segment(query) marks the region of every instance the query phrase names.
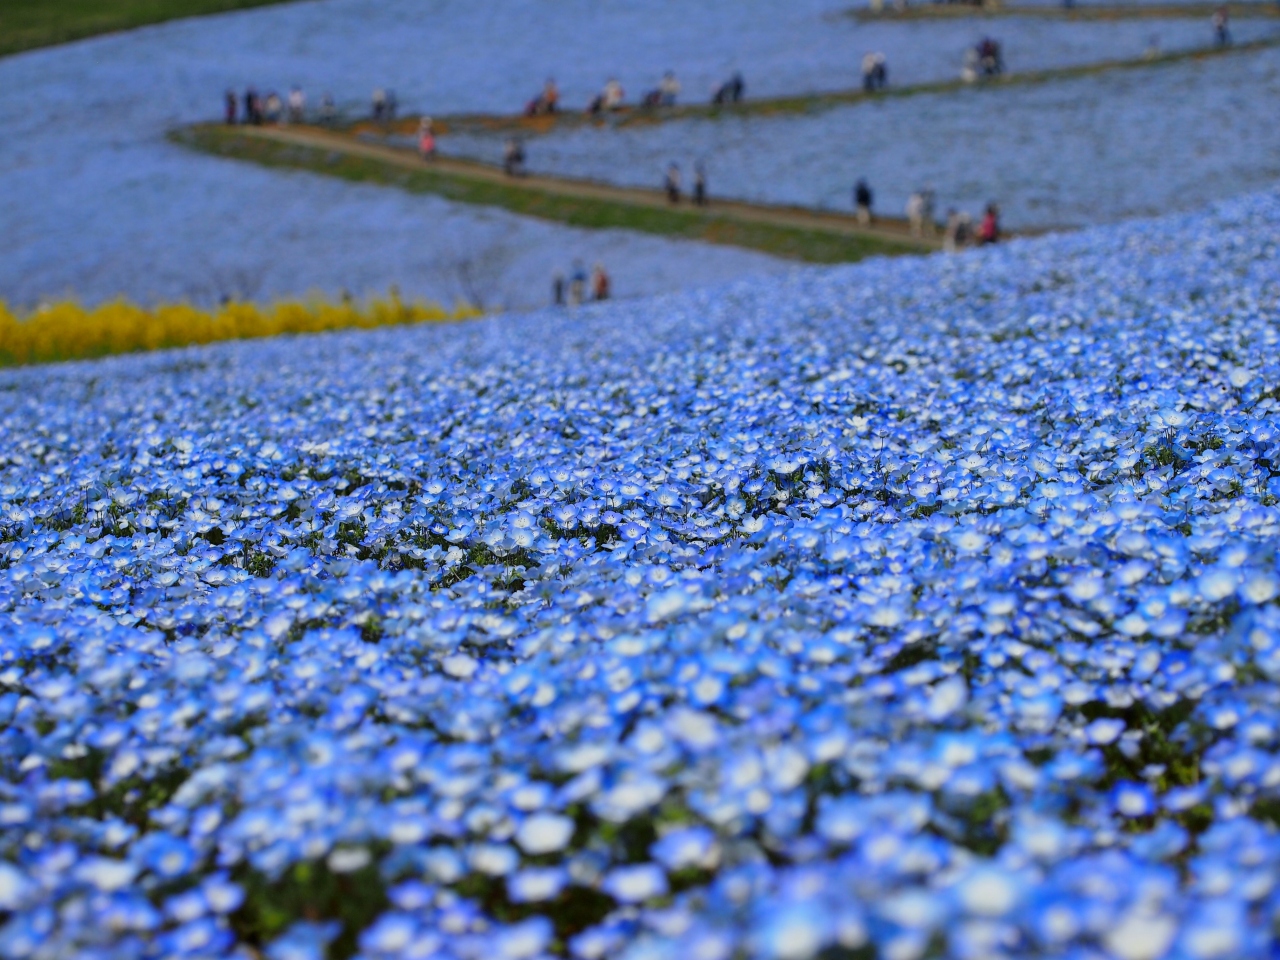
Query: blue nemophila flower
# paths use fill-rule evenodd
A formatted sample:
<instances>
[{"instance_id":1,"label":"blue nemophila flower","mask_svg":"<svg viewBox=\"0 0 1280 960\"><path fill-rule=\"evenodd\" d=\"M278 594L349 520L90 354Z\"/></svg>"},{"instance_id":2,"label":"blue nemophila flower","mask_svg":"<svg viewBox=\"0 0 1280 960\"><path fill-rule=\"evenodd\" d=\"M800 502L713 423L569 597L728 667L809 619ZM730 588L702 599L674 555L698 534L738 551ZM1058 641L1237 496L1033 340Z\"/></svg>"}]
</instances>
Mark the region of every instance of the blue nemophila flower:
<instances>
[{"instance_id":1,"label":"blue nemophila flower","mask_svg":"<svg viewBox=\"0 0 1280 960\"><path fill-rule=\"evenodd\" d=\"M835 948L889 955L1237 956L1265 952L1280 844L1265 814L1277 784L1277 705L1267 682L1280 678L1280 624L1274 546L1280 520L1272 318L1279 200L1264 195L1189 217L1022 242L957 259L879 262L553 321L541 316L314 341L220 345L196 368L157 354L3 376L0 482L0 904L5 955L140 955L144 948L225 954L247 900L308 875L343 885L380 875L390 905L353 935L363 956L535 956L551 949L543 919L603 893L613 912L564 944L571 956L805 956ZM319 956L331 932L290 915L270 955ZM253 404L227 403L226 372Z\"/></svg>"}]
</instances>

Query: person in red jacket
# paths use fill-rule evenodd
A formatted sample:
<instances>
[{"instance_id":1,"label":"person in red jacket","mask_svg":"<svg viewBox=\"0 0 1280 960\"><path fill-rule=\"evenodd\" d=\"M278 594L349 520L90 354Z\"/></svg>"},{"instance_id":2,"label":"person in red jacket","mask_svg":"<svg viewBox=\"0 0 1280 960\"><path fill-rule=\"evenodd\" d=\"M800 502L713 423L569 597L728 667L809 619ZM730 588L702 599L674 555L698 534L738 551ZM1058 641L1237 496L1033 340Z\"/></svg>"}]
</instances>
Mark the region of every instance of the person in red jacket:
<instances>
[{"instance_id":1,"label":"person in red jacket","mask_svg":"<svg viewBox=\"0 0 1280 960\"><path fill-rule=\"evenodd\" d=\"M987 206L985 214L978 231L978 240L981 245L993 244L999 242L999 211L996 204L991 203Z\"/></svg>"}]
</instances>

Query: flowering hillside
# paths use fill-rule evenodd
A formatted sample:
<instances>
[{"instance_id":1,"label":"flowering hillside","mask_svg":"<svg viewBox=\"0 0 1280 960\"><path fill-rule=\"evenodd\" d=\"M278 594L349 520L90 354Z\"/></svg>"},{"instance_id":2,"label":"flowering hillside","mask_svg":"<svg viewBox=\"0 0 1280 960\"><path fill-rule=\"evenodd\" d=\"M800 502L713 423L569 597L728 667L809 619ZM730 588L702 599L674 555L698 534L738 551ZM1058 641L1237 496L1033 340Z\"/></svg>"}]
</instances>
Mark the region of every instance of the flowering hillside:
<instances>
[{"instance_id":1,"label":"flowering hillside","mask_svg":"<svg viewBox=\"0 0 1280 960\"><path fill-rule=\"evenodd\" d=\"M1264 955L1280 918L1280 691L1277 249L1280 197L1263 194L1191 216L1021 242L975 255L876 262L660 300L477 322L236 344L0 374L0 685L0 908L3 957L322 956L470 958L999 957L1221 958Z\"/></svg>"}]
</instances>

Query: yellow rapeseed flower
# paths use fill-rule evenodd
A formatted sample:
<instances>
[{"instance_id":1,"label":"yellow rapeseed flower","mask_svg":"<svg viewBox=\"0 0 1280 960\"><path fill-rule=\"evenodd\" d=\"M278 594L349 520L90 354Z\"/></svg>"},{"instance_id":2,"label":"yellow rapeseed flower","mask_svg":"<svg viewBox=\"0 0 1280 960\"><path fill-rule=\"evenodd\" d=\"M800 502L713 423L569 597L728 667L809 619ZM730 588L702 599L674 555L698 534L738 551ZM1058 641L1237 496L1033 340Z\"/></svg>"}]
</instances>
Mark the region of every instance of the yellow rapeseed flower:
<instances>
[{"instance_id":1,"label":"yellow rapeseed flower","mask_svg":"<svg viewBox=\"0 0 1280 960\"><path fill-rule=\"evenodd\" d=\"M45 306L30 315L19 317L0 301L0 367L72 360L232 340L347 329L460 320L478 316L480 311L462 304L451 310L434 303L418 302L406 303L394 292L385 299L375 299L365 304L287 301L265 306L248 303L229 303L209 312L184 303L143 308L120 300L90 308L69 301Z\"/></svg>"}]
</instances>

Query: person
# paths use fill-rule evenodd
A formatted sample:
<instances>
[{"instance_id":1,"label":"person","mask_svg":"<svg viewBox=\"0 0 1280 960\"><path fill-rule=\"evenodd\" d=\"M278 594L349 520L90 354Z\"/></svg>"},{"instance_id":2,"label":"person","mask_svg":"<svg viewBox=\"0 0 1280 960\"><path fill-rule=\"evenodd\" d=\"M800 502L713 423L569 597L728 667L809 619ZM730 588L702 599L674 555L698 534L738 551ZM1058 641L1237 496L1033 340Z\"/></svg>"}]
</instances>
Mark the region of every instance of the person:
<instances>
[{"instance_id":1,"label":"person","mask_svg":"<svg viewBox=\"0 0 1280 960\"><path fill-rule=\"evenodd\" d=\"M425 116L420 119L418 139L420 155L425 162L434 159L436 155L436 142L433 129L433 121L429 116Z\"/></svg>"},{"instance_id":2,"label":"person","mask_svg":"<svg viewBox=\"0 0 1280 960\"><path fill-rule=\"evenodd\" d=\"M548 78L544 84L542 99L543 111L548 114L554 114L558 111L559 97L558 86L554 78Z\"/></svg>"},{"instance_id":3,"label":"person","mask_svg":"<svg viewBox=\"0 0 1280 960\"><path fill-rule=\"evenodd\" d=\"M694 189L693 200L695 205L701 207L707 205L707 184L705 166L700 160L695 163Z\"/></svg>"},{"instance_id":4,"label":"person","mask_svg":"<svg viewBox=\"0 0 1280 960\"><path fill-rule=\"evenodd\" d=\"M935 210L936 204L936 193L932 186L927 186L920 192L921 200L921 209L922 231L925 236L932 237L936 234Z\"/></svg>"},{"instance_id":5,"label":"person","mask_svg":"<svg viewBox=\"0 0 1280 960\"><path fill-rule=\"evenodd\" d=\"M603 301L609 299L610 293L610 278L600 263L596 263L593 269L592 276L592 299L596 301Z\"/></svg>"},{"instance_id":6,"label":"person","mask_svg":"<svg viewBox=\"0 0 1280 960\"><path fill-rule=\"evenodd\" d=\"M664 74L659 86L660 100L662 106L671 106L675 105L681 86L673 71L667 70Z\"/></svg>"},{"instance_id":7,"label":"person","mask_svg":"<svg viewBox=\"0 0 1280 960\"><path fill-rule=\"evenodd\" d=\"M237 118L237 98L234 91L228 90L225 95L224 108L224 121L226 125L235 125Z\"/></svg>"},{"instance_id":8,"label":"person","mask_svg":"<svg viewBox=\"0 0 1280 960\"><path fill-rule=\"evenodd\" d=\"M730 81L730 98L733 103L740 103L744 97L745 89L745 85L741 72L735 72Z\"/></svg>"},{"instance_id":9,"label":"person","mask_svg":"<svg viewBox=\"0 0 1280 960\"><path fill-rule=\"evenodd\" d=\"M382 121L385 117L386 113L387 99L386 92L381 88L376 88L372 95L372 116L375 121Z\"/></svg>"},{"instance_id":10,"label":"person","mask_svg":"<svg viewBox=\"0 0 1280 960\"><path fill-rule=\"evenodd\" d=\"M985 214L978 231L978 242L982 245L988 245L997 243L999 239L998 206L993 203L989 203L986 208Z\"/></svg>"},{"instance_id":11,"label":"person","mask_svg":"<svg viewBox=\"0 0 1280 960\"><path fill-rule=\"evenodd\" d=\"M583 302L586 290L587 276L585 269L581 261L575 260L569 287L569 306L577 306Z\"/></svg>"},{"instance_id":12,"label":"person","mask_svg":"<svg viewBox=\"0 0 1280 960\"><path fill-rule=\"evenodd\" d=\"M873 92L875 88L875 53L869 52L863 56L861 66L864 92L869 93Z\"/></svg>"},{"instance_id":13,"label":"person","mask_svg":"<svg viewBox=\"0 0 1280 960\"><path fill-rule=\"evenodd\" d=\"M947 213L944 232L943 250L948 253L955 253L959 246L958 237L960 222L960 213L954 208L950 208Z\"/></svg>"},{"instance_id":14,"label":"person","mask_svg":"<svg viewBox=\"0 0 1280 960\"><path fill-rule=\"evenodd\" d=\"M922 234L924 218L924 199L920 191L915 191L910 196L907 202L905 210L909 225L910 236L919 238Z\"/></svg>"},{"instance_id":15,"label":"person","mask_svg":"<svg viewBox=\"0 0 1280 960\"><path fill-rule=\"evenodd\" d=\"M274 125L279 124L282 118L283 112L283 102L278 94L273 91L267 95L265 103L265 118L267 123Z\"/></svg>"},{"instance_id":16,"label":"person","mask_svg":"<svg viewBox=\"0 0 1280 960\"><path fill-rule=\"evenodd\" d=\"M887 86L887 58L883 53L877 52L874 56L873 76L875 89L882 90Z\"/></svg>"},{"instance_id":17,"label":"person","mask_svg":"<svg viewBox=\"0 0 1280 960\"><path fill-rule=\"evenodd\" d=\"M565 299L565 280L564 275L558 271L553 274L552 291L552 302L554 306L563 306Z\"/></svg>"},{"instance_id":18,"label":"person","mask_svg":"<svg viewBox=\"0 0 1280 960\"><path fill-rule=\"evenodd\" d=\"M503 169L507 175L513 177L523 175L524 171L525 155L524 149L520 140L516 138L509 138L504 147Z\"/></svg>"},{"instance_id":19,"label":"person","mask_svg":"<svg viewBox=\"0 0 1280 960\"><path fill-rule=\"evenodd\" d=\"M854 192L854 204L858 223L867 227L872 221L873 194L865 178L860 178L855 185Z\"/></svg>"},{"instance_id":20,"label":"person","mask_svg":"<svg viewBox=\"0 0 1280 960\"><path fill-rule=\"evenodd\" d=\"M603 112L604 97L603 93L599 93L590 101L586 110L587 114L593 116L597 116Z\"/></svg>"},{"instance_id":21,"label":"person","mask_svg":"<svg viewBox=\"0 0 1280 960\"><path fill-rule=\"evenodd\" d=\"M249 86L244 96L244 122L247 124L260 125L262 121L261 113L260 100L255 88Z\"/></svg>"},{"instance_id":22,"label":"person","mask_svg":"<svg viewBox=\"0 0 1280 960\"><path fill-rule=\"evenodd\" d=\"M961 70L961 79L963 83L970 84L975 83L979 77L980 61L980 57L977 48L973 47L966 48Z\"/></svg>"},{"instance_id":23,"label":"person","mask_svg":"<svg viewBox=\"0 0 1280 960\"><path fill-rule=\"evenodd\" d=\"M625 92L621 84L612 77L606 84L602 93L602 100L601 105L603 109L612 111L620 109L624 100Z\"/></svg>"},{"instance_id":24,"label":"person","mask_svg":"<svg viewBox=\"0 0 1280 960\"><path fill-rule=\"evenodd\" d=\"M1218 46L1225 46L1230 44L1229 23L1229 12L1226 5L1221 5L1215 11L1212 20L1215 36L1215 41Z\"/></svg>"},{"instance_id":25,"label":"person","mask_svg":"<svg viewBox=\"0 0 1280 960\"><path fill-rule=\"evenodd\" d=\"M669 203L674 204L678 204L680 199L680 171L678 166L675 162L671 162L667 169L664 182L664 186Z\"/></svg>"},{"instance_id":26,"label":"person","mask_svg":"<svg viewBox=\"0 0 1280 960\"><path fill-rule=\"evenodd\" d=\"M288 109L289 123L294 124L300 124L304 122L305 110L305 96L300 87L294 86L291 90L288 97Z\"/></svg>"}]
</instances>

